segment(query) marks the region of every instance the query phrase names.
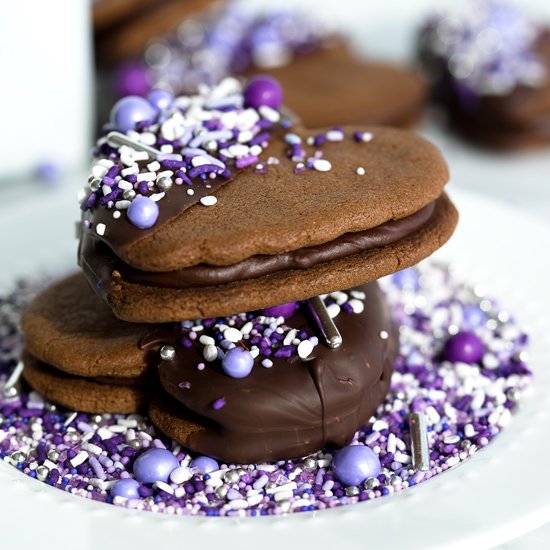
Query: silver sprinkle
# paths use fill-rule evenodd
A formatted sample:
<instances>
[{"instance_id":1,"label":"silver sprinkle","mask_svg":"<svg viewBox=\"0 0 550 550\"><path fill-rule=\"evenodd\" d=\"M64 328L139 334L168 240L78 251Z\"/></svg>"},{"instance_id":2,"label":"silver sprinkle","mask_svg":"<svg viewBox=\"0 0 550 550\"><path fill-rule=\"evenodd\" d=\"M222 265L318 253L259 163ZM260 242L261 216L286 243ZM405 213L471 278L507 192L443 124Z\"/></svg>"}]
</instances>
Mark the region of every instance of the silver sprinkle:
<instances>
[{"instance_id":1,"label":"silver sprinkle","mask_svg":"<svg viewBox=\"0 0 550 550\"><path fill-rule=\"evenodd\" d=\"M373 477L368 479L367 479L364 484L365 488L368 489L374 489L380 486L380 482L377 477Z\"/></svg>"},{"instance_id":2,"label":"silver sprinkle","mask_svg":"<svg viewBox=\"0 0 550 550\"><path fill-rule=\"evenodd\" d=\"M92 178L89 184L90 185L90 189L95 192L102 188L102 182L100 178Z\"/></svg>"},{"instance_id":3,"label":"silver sprinkle","mask_svg":"<svg viewBox=\"0 0 550 550\"><path fill-rule=\"evenodd\" d=\"M346 496L351 497L359 495L360 491L358 487L354 486L350 486L345 489L345 492Z\"/></svg>"},{"instance_id":4,"label":"silver sprinkle","mask_svg":"<svg viewBox=\"0 0 550 550\"><path fill-rule=\"evenodd\" d=\"M137 439L133 439L128 442L128 445L133 448L137 450L139 450L141 447L141 441Z\"/></svg>"},{"instance_id":5,"label":"silver sprinkle","mask_svg":"<svg viewBox=\"0 0 550 550\"><path fill-rule=\"evenodd\" d=\"M144 151L152 158L162 154L160 150L156 149L145 144L140 142L135 141L130 138L124 134L118 132L112 131L107 136L107 140L110 146L119 147L123 145L128 146L138 151Z\"/></svg>"},{"instance_id":6,"label":"silver sprinkle","mask_svg":"<svg viewBox=\"0 0 550 550\"><path fill-rule=\"evenodd\" d=\"M240 476L237 470L228 470L224 475L224 480L228 483L235 483L240 480Z\"/></svg>"},{"instance_id":7,"label":"silver sprinkle","mask_svg":"<svg viewBox=\"0 0 550 550\"><path fill-rule=\"evenodd\" d=\"M156 186L162 191L166 191L172 188L173 183L170 177L160 177L156 182Z\"/></svg>"},{"instance_id":8,"label":"silver sprinkle","mask_svg":"<svg viewBox=\"0 0 550 550\"><path fill-rule=\"evenodd\" d=\"M75 420L78 415L78 412L74 411L76 412L71 413L65 421L63 425L63 426L67 427Z\"/></svg>"},{"instance_id":9,"label":"silver sprinkle","mask_svg":"<svg viewBox=\"0 0 550 550\"><path fill-rule=\"evenodd\" d=\"M16 386L18 383L22 374L24 367L23 361L19 361L17 365L16 365L8 379L2 388L2 392L5 397L14 397L18 395L18 390Z\"/></svg>"},{"instance_id":10,"label":"silver sprinkle","mask_svg":"<svg viewBox=\"0 0 550 550\"><path fill-rule=\"evenodd\" d=\"M334 349L339 348L343 342L342 337L335 324L328 312L325 303L318 295L306 301L308 305L313 317L321 332L328 346Z\"/></svg>"},{"instance_id":11,"label":"silver sprinkle","mask_svg":"<svg viewBox=\"0 0 550 550\"><path fill-rule=\"evenodd\" d=\"M136 194L136 192L132 189L128 189L123 192L123 199L127 200L131 200L135 198Z\"/></svg>"},{"instance_id":12,"label":"silver sprinkle","mask_svg":"<svg viewBox=\"0 0 550 550\"><path fill-rule=\"evenodd\" d=\"M215 493L218 498L222 499L226 497L228 491L227 487L223 486L219 486L221 487L216 488Z\"/></svg>"},{"instance_id":13,"label":"silver sprinkle","mask_svg":"<svg viewBox=\"0 0 550 550\"><path fill-rule=\"evenodd\" d=\"M20 451L15 451L10 457L11 460L13 464L16 464L24 462L27 458L27 457L24 453Z\"/></svg>"},{"instance_id":14,"label":"silver sprinkle","mask_svg":"<svg viewBox=\"0 0 550 550\"><path fill-rule=\"evenodd\" d=\"M413 465L418 470L424 471L429 470L430 466L429 457L429 452L428 435L425 415L420 412L415 412L410 415L409 423L411 433L412 449Z\"/></svg>"},{"instance_id":15,"label":"silver sprinkle","mask_svg":"<svg viewBox=\"0 0 550 550\"><path fill-rule=\"evenodd\" d=\"M317 462L314 458L310 457L309 457L304 460L303 464L303 468L307 470L313 470L318 466Z\"/></svg>"},{"instance_id":16,"label":"silver sprinkle","mask_svg":"<svg viewBox=\"0 0 550 550\"><path fill-rule=\"evenodd\" d=\"M170 361L174 359L176 352L174 347L173 346L165 345L160 350L160 355L162 360L166 361Z\"/></svg>"},{"instance_id":17,"label":"silver sprinkle","mask_svg":"<svg viewBox=\"0 0 550 550\"><path fill-rule=\"evenodd\" d=\"M41 481L45 481L47 478L49 474L49 470L46 466L42 465L40 465L36 470L36 475L37 479Z\"/></svg>"},{"instance_id":18,"label":"silver sprinkle","mask_svg":"<svg viewBox=\"0 0 550 550\"><path fill-rule=\"evenodd\" d=\"M509 400L514 402L516 403L520 401L521 397L521 392L516 388L511 388L507 390L506 395Z\"/></svg>"},{"instance_id":19,"label":"silver sprinkle","mask_svg":"<svg viewBox=\"0 0 550 550\"><path fill-rule=\"evenodd\" d=\"M49 460L53 461L51 462L56 462L59 458L59 454L57 450L53 449L51 449L47 454Z\"/></svg>"}]
</instances>

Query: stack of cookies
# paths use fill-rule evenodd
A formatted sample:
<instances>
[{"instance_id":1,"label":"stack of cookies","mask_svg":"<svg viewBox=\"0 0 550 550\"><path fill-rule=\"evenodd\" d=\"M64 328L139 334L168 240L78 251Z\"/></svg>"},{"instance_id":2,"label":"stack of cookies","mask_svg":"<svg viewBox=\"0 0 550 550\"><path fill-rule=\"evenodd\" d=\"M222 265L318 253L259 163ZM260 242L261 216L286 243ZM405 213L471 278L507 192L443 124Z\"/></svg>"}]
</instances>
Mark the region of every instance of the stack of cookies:
<instances>
[{"instance_id":1,"label":"stack of cookies","mask_svg":"<svg viewBox=\"0 0 550 550\"><path fill-rule=\"evenodd\" d=\"M259 76L244 84L231 78L194 96L175 97L165 90L154 90L147 99L129 96L118 102L96 148L90 177L81 199L79 263L83 270L47 288L28 308L23 319L26 344L24 376L30 385L54 402L76 410L97 413L148 412L155 426L190 450L237 464L299 457L325 447L342 447L369 419L388 392L399 335L375 280L427 258L451 236L458 214L442 189L449 178L446 165L435 146L407 131L377 127L341 127L307 130L283 108L283 91L275 79Z\"/></svg>"}]
</instances>

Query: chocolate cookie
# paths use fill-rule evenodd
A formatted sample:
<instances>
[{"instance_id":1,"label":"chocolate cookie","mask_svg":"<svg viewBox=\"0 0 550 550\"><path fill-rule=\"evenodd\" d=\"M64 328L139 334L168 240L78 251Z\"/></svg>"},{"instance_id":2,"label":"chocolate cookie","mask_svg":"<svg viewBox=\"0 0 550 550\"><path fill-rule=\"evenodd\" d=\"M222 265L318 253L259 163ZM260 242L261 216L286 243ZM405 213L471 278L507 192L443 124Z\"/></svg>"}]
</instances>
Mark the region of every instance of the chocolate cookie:
<instances>
[{"instance_id":1,"label":"chocolate cookie","mask_svg":"<svg viewBox=\"0 0 550 550\"><path fill-rule=\"evenodd\" d=\"M162 125L146 123L140 129L150 143L165 150L135 151L143 146L122 134L100 140L90 185L86 193L79 260L90 283L106 299L117 316L128 321L164 322L228 314L300 299L364 283L421 260L440 247L451 234L456 222L455 208L441 192L449 176L445 163L436 148L421 138L403 131L376 127L323 129L315 132L293 127L278 110L281 91L276 82L265 78L251 81L242 94L235 80L226 81L199 97L174 99L164 95L170 106L160 114L141 99L142 116L163 119ZM135 108L134 99L116 106L113 122L125 130L125 107ZM274 107L256 102L263 94L275 99ZM192 118L188 116L188 105L193 104ZM133 139L140 140L141 133L133 132Z\"/></svg>"},{"instance_id":2,"label":"chocolate cookie","mask_svg":"<svg viewBox=\"0 0 550 550\"><path fill-rule=\"evenodd\" d=\"M139 349L140 339L151 330L148 325L128 324L116 318L108 307L95 296L81 273L66 278L47 288L32 302L23 314L22 323L26 348L24 377L32 387L54 402L82 411L101 413L113 412L126 413L142 410L155 384L152 378L152 370L157 362L157 354L152 350L147 351Z\"/></svg>"},{"instance_id":3,"label":"chocolate cookie","mask_svg":"<svg viewBox=\"0 0 550 550\"><path fill-rule=\"evenodd\" d=\"M160 37L151 47L146 59L150 66L149 78L153 85L170 89L176 93L196 93L199 84L213 85L229 75L252 76L256 74L268 74L280 80L285 90L286 104L297 113L306 127L316 128L338 124L364 124L409 127L417 121L427 96L427 87L415 70L362 58L350 50L347 39L335 33L333 28L322 18L300 6L266 6L258 10L250 10L235 2L230 3L196 16L194 21L183 23L177 35Z\"/></svg>"},{"instance_id":4,"label":"chocolate cookie","mask_svg":"<svg viewBox=\"0 0 550 550\"><path fill-rule=\"evenodd\" d=\"M337 124L358 124L381 125L409 128L417 124L422 112L422 108L427 97L427 86L414 70L359 58L343 42L335 46L322 48L306 56L299 56L286 66L260 71L278 79L284 88L287 106L299 114L302 123L309 128L315 128Z\"/></svg>"},{"instance_id":5,"label":"chocolate cookie","mask_svg":"<svg viewBox=\"0 0 550 550\"><path fill-rule=\"evenodd\" d=\"M480 6L476 4L477 16L472 19L470 11L454 10L453 18L443 17L433 18L422 32L420 40L420 58L433 83L434 99L445 108L452 126L465 137L486 146L504 149L511 149L550 142L550 31L538 26L515 6L488 2ZM493 41L493 45L483 43L483 38ZM471 40L470 36L481 36L481 40Z\"/></svg>"},{"instance_id":6,"label":"chocolate cookie","mask_svg":"<svg viewBox=\"0 0 550 550\"><path fill-rule=\"evenodd\" d=\"M151 337L150 343L169 342L170 352L159 368L161 384L171 397L159 396L150 406L150 416L156 426L183 445L199 453L219 458L228 463L248 463L302 456L324 447L340 447L348 443L359 428L368 421L388 390L398 343L397 331L391 320L388 308L376 282L345 292L339 292L327 297L325 303L344 341L339 349L331 349L325 344L305 302L285 313L288 317L268 317L268 311L186 325L183 338L178 330L172 339L167 333ZM250 355L257 356L252 365ZM247 357L250 363L242 365Z\"/></svg>"}]
</instances>

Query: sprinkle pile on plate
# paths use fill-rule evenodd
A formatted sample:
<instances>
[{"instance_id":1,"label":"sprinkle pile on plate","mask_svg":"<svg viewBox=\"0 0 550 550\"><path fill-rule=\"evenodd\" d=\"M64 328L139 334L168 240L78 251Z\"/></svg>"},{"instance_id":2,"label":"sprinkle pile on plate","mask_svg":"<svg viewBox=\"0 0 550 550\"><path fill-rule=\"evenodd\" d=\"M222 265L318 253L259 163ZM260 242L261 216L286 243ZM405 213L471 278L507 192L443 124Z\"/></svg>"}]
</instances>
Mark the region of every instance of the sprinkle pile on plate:
<instances>
[{"instance_id":1,"label":"sprinkle pile on plate","mask_svg":"<svg viewBox=\"0 0 550 550\"><path fill-rule=\"evenodd\" d=\"M21 311L38 286L21 283L10 293L0 297L0 458L26 475L82 497L126 507L180 515L236 516L272 515L337 507L400 492L458 465L487 444L509 423L522 391L529 386L532 376L527 366L527 337L510 314L487 296L481 285L470 288L454 278L446 268L426 262L418 268L403 271L380 281L401 331L401 349L389 394L370 422L355 435L354 444L369 446L382 462L382 473L359 486L343 486L334 476L332 466L334 451L327 450L302 459L255 465L218 464L210 460L208 469L200 466L207 458L192 456L156 432L147 418L136 415L88 415L55 407L24 387L11 386L9 379L17 365L22 346L18 324ZM133 499L114 495L117 480L133 478L135 460L151 448L170 449L178 464L166 482L132 484ZM414 469L409 428L409 415L420 411L427 421L430 465L427 471Z\"/></svg>"}]
</instances>

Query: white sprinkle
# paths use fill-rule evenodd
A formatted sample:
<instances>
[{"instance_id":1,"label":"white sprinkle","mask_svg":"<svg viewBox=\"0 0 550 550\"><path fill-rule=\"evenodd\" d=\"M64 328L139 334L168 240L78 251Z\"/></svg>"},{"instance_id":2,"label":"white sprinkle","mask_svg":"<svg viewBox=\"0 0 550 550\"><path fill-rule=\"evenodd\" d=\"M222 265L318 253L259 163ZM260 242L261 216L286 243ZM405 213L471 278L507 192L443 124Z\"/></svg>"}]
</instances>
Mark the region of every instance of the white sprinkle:
<instances>
[{"instance_id":1,"label":"white sprinkle","mask_svg":"<svg viewBox=\"0 0 550 550\"><path fill-rule=\"evenodd\" d=\"M151 194L149 197L152 201L157 202L163 198L164 198L165 194L165 192L161 192L159 193Z\"/></svg>"},{"instance_id":2,"label":"white sprinkle","mask_svg":"<svg viewBox=\"0 0 550 550\"><path fill-rule=\"evenodd\" d=\"M297 333L297 329L291 329L287 334L284 339L283 341L283 345L290 345L293 341L294 340Z\"/></svg>"},{"instance_id":3,"label":"white sprinkle","mask_svg":"<svg viewBox=\"0 0 550 550\"><path fill-rule=\"evenodd\" d=\"M145 181L149 182L151 181L155 181L157 176L156 173L152 172L145 172L137 174L137 180L138 182Z\"/></svg>"},{"instance_id":4,"label":"white sprinkle","mask_svg":"<svg viewBox=\"0 0 550 550\"><path fill-rule=\"evenodd\" d=\"M255 506L259 504L263 499L263 495L261 494L256 494L248 497L247 496L247 501L249 506Z\"/></svg>"},{"instance_id":5,"label":"white sprinkle","mask_svg":"<svg viewBox=\"0 0 550 550\"><path fill-rule=\"evenodd\" d=\"M57 466L57 465L48 459L46 459L43 463L43 465L47 467L50 470L58 467Z\"/></svg>"},{"instance_id":6,"label":"white sprinkle","mask_svg":"<svg viewBox=\"0 0 550 550\"><path fill-rule=\"evenodd\" d=\"M183 467L177 467L170 475L170 480L174 483L179 485L192 478L193 474L189 468Z\"/></svg>"},{"instance_id":7,"label":"white sprinkle","mask_svg":"<svg viewBox=\"0 0 550 550\"><path fill-rule=\"evenodd\" d=\"M365 168L360 166L356 170L356 174L362 176L366 174Z\"/></svg>"},{"instance_id":8,"label":"white sprinkle","mask_svg":"<svg viewBox=\"0 0 550 550\"><path fill-rule=\"evenodd\" d=\"M241 144L236 144L229 147L228 150L231 156L238 157L240 157L248 155L249 153L250 148L248 146Z\"/></svg>"},{"instance_id":9,"label":"white sprinkle","mask_svg":"<svg viewBox=\"0 0 550 550\"><path fill-rule=\"evenodd\" d=\"M308 357L312 352L314 348L313 344L308 340L303 340L298 346L297 351L300 358L304 359Z\"/></svg>"},{"instance_id":10,"label":"white sprinkle","mask_svg":"<svg viewBox=\"0 0 550 550\"><path fill-rule=\"evenodd\" d=\"M336 303L332 303L327 306L327 311L331 319L332 319L336 318L339 314L341 310L340 306Z\"/></svg>"},{"instance_id":11,"label":"white sprinkle","mask_svg":"<svg viewBox=\"0 0 550 550\"><path fill-rule=\"evenodd\" d=\"M259 349L260 348L254 347L250 349L250 353L254 359L258 357L259 355Z\"/></svg>"},{"instance_id":12,"label":"white sprinkle","mask_svg":"<svg viewBox=\"0 0 550 550\"><path fill-rule=\"evenodd\" d=\"M107 169L111 168L114 164L114 162L113 161L109 159L104 158L98 160L97 163L98 164L107 168Z\"/></svg>"},{"instance_id":13,"label":"white sprinkle","mask_svg":"<svg viewBox=\"0 0 550 550\"><path fill-rule=\"evenodd\" d=\"M350 293L353 298L357 298L358 299L363 300L366 298L366 294L364 292L355 290L352 290Z\"/></svg>"},{"instance_id":14,"label":"white sprinkle","mask_svg":"<svg viewBox=\"0 0 550 550\"><path fill-rule=\"evenodd\" d=\"M238 341L242 340L243 335L242 335L241 331L235 328L231 327L231 328L226 329L223 333L224 338L229 341L235 343L240 342Z\"/></svg>"},{"instance_id":15,"label":"white sprinkle","mask_svg":"<svg viewBox=\"0 0 550 550\"><path fill-rule=\"evenodd\" d=\"M113 218L115 219L119 219L121 216L121 212L117 210L113 212Z\"/></svg>"},{"instance_id":16,"label":"white sprinkle","mask_svg":"<svg viewBox=\"0 0 550 550\"><path fill-rule=\"evenodd\" d=\"M215 196L211 195L206 195L208 196L203 197L200 199L200 203L205 206L212 206L216 204L217 203L217 199Z\"/></svg>"},{"instance_id":17,"label":"white sprinkle","mask_svg":"<svg viewBox=\"0 0 550 550\"><path fill-rule=\"evenodd\" d=\"M173 154L173 146L169 144L165 144L160 147L160 151L163 153Z\"/></svg>"},{"instance_id":18,"label":"white sprinkle","mask_svg":"<svg viewBox=\"0 0 550 550\"><path fill-rule=\"evenodd\" d=\"M207 157L201 156L200 155L192 158L191 163L193 167L197 167L205 165L211 164L211 161L206 158Z\"/></svg>"},{"instance_id":19,"label":"white sprinkle","mask_svg":"<svg viewBox=\"0 0 550 550\"><path fill-rule=\"evenodd\" d=\"M199 342L203 345L215 345L215 339L207 335L201 335L199 339Z\"/></svg>"},{"instance_id":20,"label":"white sprinkle","mask_svg":"<svg viewBox=\"0 0 550 550\"><path fill-rule=\"evenodd\" d=\"M332 142L339 142L343 141L344 137L343 131L339 130L329 130L325 135L327 141Z\"/></svg>"},{"instance_id":21,"label":"white sprinkle","mask_svg":"<svg viewBox=\"0 0 550 550\"><path fill-rule=\"evenodd\" d=\"M96 226L96 233L101 236L105 235L106 225L102 223L98 223Z\"/></svg>"},{"instance_id":22,"label":"white sprinkle","mask_svg":"<svg viewBox=\"0 0 550 550\"><path fill-rule=\"evenodd\" d=\"M313 162L313 168L318 171L322 172L326 172L331 170L332 169L332 165L331 164L328 160L324 159L315 159Z\"/></svg>"},{"instance_id":23,"label":"white sprinkle","mask_svg":"<svg viewBox=\"0 0 550 550\"><path fill-rule=\"evenodd\" d=\"M115 202L115 207L120 210L124 210L128 208L131 204L131 201L127 200L120 200Z\"/></svg>"},{"instance_id":24,"label":"white sprinkle","mask_svg":"<svg viewBox=\"0 0 550 550\"><path fill-rule=\"evenodd\" d=\"M294 494L292 490L282 490L284 491L279 491L274 494L274 499L277 503L284 500L288 500L294 496Z\"/></svg>"},{"instance_id":25,"label":"white sprinkle","mask_svg":"<svg viewBox=\"0 0 550 550\"><path fill-rule=\"evenodd\" d=\"M364 132L361 137L362 141L365 142L370 142L373 138L373 134L370 132Z\"/></svg>"},{"instance_id":26,"label":"white sprinkle","mask_svg":"<svg viewBox=\"0 0 550 550\"><path fill-rule=\"evenodd\" d=\"M391 452L392 454L396 452L396 437L394 433L391 433L388 435L386 447L387 452Z\"/></svg>"},{"instance_id":27,"label":"white sprinkle","mask_svg":"<svg viewBox=\"0 0 550 550\"><path fill-rule=\"evenodd\" d=\"M394 460L402 464L410 464L412 461L411 456L405 453L398 451L397 450L394 454Z\"/></svg>"},{"instance_id":28,"label":"white sprinkle","mask_svg":"<svg viewBox=\"0 0 550 550\"><path fill-rule=\"evenodd\" d=\"M117 187L123 190L132 190L133 188L133 184L129 182L124 180L120 180L117 185L119 186Z\"/></svg>"},{"instance_id":29,"label":"white sprinkle","mask_svg":"<svg viewBox=\"0 0 550 550\"><path fill-rule=\"evenodd\" d=\"M253 327L253 323L250 321L249 321L241 328L241 332L243 335L247 335L252 331Z\"/></svg>"},{"instance_id":30,"label":"white sprinkle","mask_svg":"<svg viewBox=\"0 0 550 550\"><path fill-rule=\"evenodd\" d=\"M262 361L262 366L266 368L270 368L273 366L273 362L269 359L267 358L263 360Z\"/></svg>"},{"instance_id":31,"label":"white sprinkle","mask_svg":"<svg viewBox=\"0 0 550 550\"><path fill-rule=\"evenodd\" d=\"M137 165L133 164L133 160L131 164L131 165L121 171L121 175L124 177L135 174L139 173L139 168Z\"/></svg>"},{"instance_id":32,"label":"white sprinkle","mask_svg":"<svg viewBox=\"0 0 550 550\"><path fill-rule=\"evenodd\" d=\"M92 168L92 175L97 178L101 178L105 177L108 171L106 167L99 164L95 164Z\"/></svg>"},{"instance_id":33,"label":"white sprinkle","mask_svg":"<svg viewBox=\"0 0 550 550\"><path fill-rule=\"evenodd\" d=\"M70 460L71 465L75 468L83 463L88 459L89 455L86 451L80 451L74 458Z\"/></svg>"},{"instance_id":34,"label":"white sprinkle","mask_svg":"<svg viewBox=\"0 0 550 550\"><path fill-rule=\"evenodd\" d=\"M382 340L387 340L389 337L389 333L387 331L383 330L381 331L380 331L379 335Z\"/></svg>"},{"instance_id":35,"label":"white sprinkle","mask_svg":"<svg viewBox=\"0 0 550 550\"><path fill-rule=\"evenodd\" d=\"M194 190L192 189L187 189L187 194L191 196L194 195Z\"/></svg>"},{"instance_id":36,"label":"white sprinkle","mask_svg":"<svg viewBox=\"0 0 550 550\"><path fill-rule=\"evenodd\" d=\"M112 188L111 187L107 185L103 185L101 190L102 190L103 195L105 196L111 193L112 192Z\"/></svg>"},{"instance_id":37,"label":"white sprinkle","mask_svg":"<svg viewBox=\"0 0 550 550\"><path fill-rule=\"evenodd\" d=\"M262 105L264 106L260 106L258 110L262 117L265 119L269 120L271 122L275 123L279 121L281 117L279 112L266 105Z\"/></svg>"},{"instance_id":38,"label":"white sprinkle","mask_svg":"<svg viewBox=\"0 0 550 550\"><path fill-rule=\"evenodd\" d=\"M376 420L373 425L372 428L373 431L377 431L380 432L380 431L388 429L388 424L383 420Z\"/></svg>"},{"instance_id":39,"label":"white sprinkle","mask_svg":"<svg viewBox=\"0 0 550 550\"><path fill-rule=\"evenodd\" d=\"M114 435L112 431L105 427L102 427L97 430L97 433L102 440L106 440L112 438Z\"/></svg>"},{"instance_id":40,"label":"white sprinkle","mask_svg":"<svg viewBox=\"0 0 550 550\"><path fill-rule=\"evenodd\" d=\"M158 161L154 161L148 164L147 165L147 169L152 172L158 172L158 171L161 167L160 163Z\"/></svg>"},{"instance_id":41,"label":"white sprinkle","mask_svg":"<svg viewBox=\"0 0 550 550\"><path fill-rule=\"evenodd\" d=\"M360 300L353 298L347 302L352 307L353 311L355 314L359 314L363 312L364 310L364 302Z\"/></svg>"},{"instance_id":42,"label":"white sprinkle","mask_svg":"<svg viewBox=\"0 0 550 550\"><path fill-rule=\"evenodd\" d=\"M203 350L203 355L204 359L208 362L211 362L218 358L218 350L216 346L212 345L207 345Z\"/></svg>"},{"instance_id":43,"label":"white sprinkle","mask_svg":"<svg viewBox=\"0 0 550 550\"><path fill-rule=\"evenodd\" d=\"M240 510L248 508L249 504L248 504L247 500L241 499L236 499L231 501L226 505L228 509L236 510Z\"/></svg>"},{"instance_id":44,"label":"white sprinkle","mask_svg":"<svg viewBox=\"0 0 550 550\"><path fill-rule=\"evenodd\" d=\"M332 293L331 292L331 297L335 300L338 305L340 306L347 302L348 298L348 296L345 292L337 291Z\"/></svg>"}]
</instances>

